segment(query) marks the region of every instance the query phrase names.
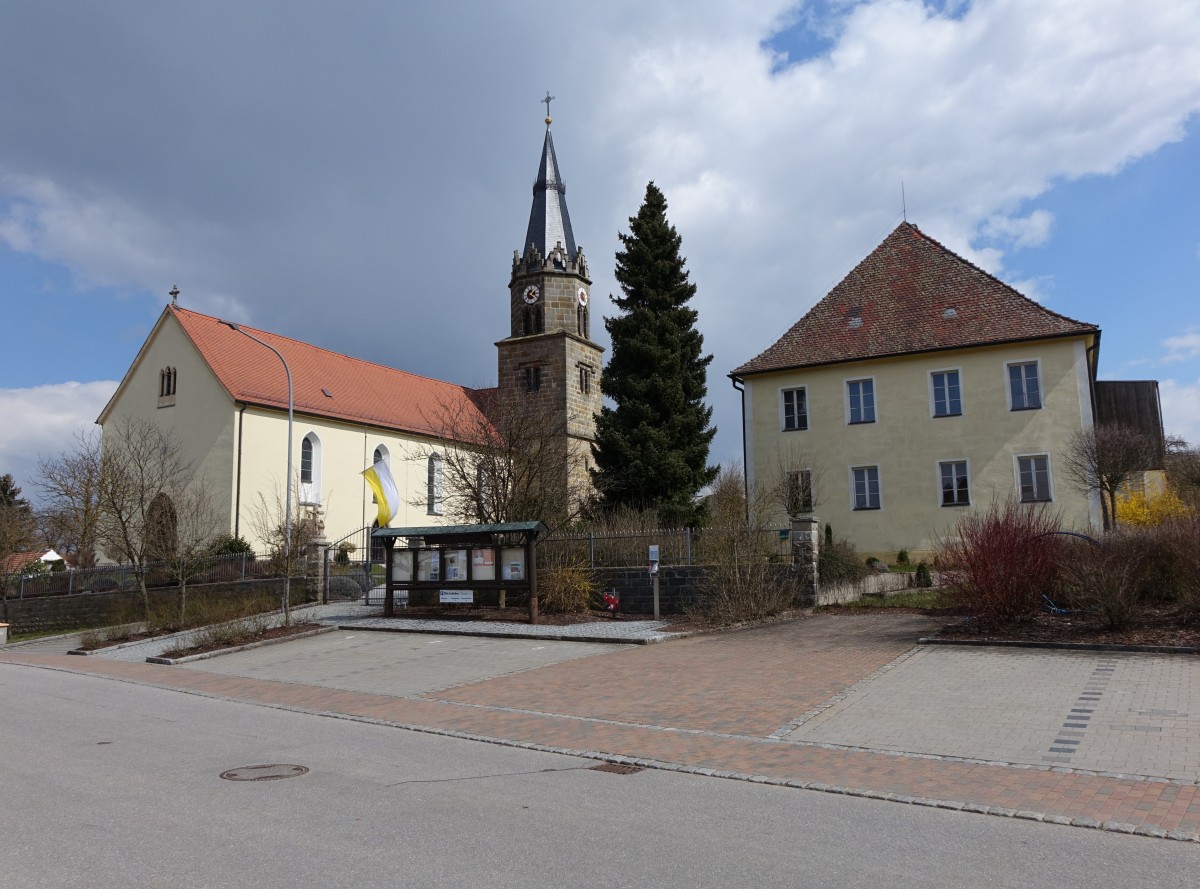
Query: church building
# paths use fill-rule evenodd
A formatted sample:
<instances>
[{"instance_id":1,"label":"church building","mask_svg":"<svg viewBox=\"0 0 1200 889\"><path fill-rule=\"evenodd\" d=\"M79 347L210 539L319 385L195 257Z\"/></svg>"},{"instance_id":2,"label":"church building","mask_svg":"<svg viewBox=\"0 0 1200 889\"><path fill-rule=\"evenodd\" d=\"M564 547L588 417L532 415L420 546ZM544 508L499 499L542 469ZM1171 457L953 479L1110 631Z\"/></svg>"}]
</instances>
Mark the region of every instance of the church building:
<instances>
[{"instance_id":1,"label":"church building","mask_svg":"<svg viewBox=\"0 0 1200 889\"><path fill-rule=\"evenodd\" d=\"M601 348L590 338L590 283L586 261L574 238L548 118L525 240L511 262L508 334L498 342L498 387L480 390L343 355L268 331L226 321L173 304L165 308L97 422L109 434L127 419L149 422L173 434L216 501L221 525L262 550L262 515L283 504L288 462L289 372L293 407L292 454L296 515L316 518L333 541L372 524L378 511L361 471L380 460L388 464L402 500L392 526L440 524L462 519L447 509L446 449L474 445L462 431L486 428L496 412L536 405L562 459L552 464L564 477L554 482L574 498L587 497L596 414L600 411ZM543 516L509 516L514 520L538 519Z\"/></svg>"}]
</instances>

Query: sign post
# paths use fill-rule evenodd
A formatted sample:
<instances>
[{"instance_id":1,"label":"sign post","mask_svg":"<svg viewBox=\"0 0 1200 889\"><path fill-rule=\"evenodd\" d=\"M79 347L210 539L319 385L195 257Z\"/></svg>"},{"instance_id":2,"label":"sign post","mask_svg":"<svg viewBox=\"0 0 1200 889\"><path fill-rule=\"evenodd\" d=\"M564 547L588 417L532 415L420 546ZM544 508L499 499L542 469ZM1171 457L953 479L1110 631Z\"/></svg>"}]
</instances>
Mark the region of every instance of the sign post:
<instances>
[{"instance_id":1,"label":"sign post","mask_svg":"<svg viewBox=\"0 0 1200 889\"><path fill-rule=\"evenodd\" d=\"M660 619L659 571L660 549L658 545L650 545L649 550L648 569L652 579L653 601L653 616L655 620Z\"/></svg>"}]
</instances>

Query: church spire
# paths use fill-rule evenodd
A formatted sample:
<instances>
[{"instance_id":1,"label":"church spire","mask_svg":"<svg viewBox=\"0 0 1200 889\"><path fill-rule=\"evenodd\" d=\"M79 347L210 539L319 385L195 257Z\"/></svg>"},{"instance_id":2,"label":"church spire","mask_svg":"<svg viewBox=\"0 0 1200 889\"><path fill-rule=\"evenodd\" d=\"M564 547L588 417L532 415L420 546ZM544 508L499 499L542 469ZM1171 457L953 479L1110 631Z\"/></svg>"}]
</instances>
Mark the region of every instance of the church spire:
<instances>
[{"instance_id":1,"label":"church spire","mask_svg":"<svg viewBox=\"0 0 1200 889\"><path fill-rule=\"evenodd\" d=\"M537 179L533 187L533 200L526 237L521 251L527 259L531 246L543 260L560 244L565 254L565 263L577 261L577 251L565 198L565 186L559 170L550 129L549 103L554 99L548 94L542 101L547 105L546 132Z\"/></svg>"}]
</instances>

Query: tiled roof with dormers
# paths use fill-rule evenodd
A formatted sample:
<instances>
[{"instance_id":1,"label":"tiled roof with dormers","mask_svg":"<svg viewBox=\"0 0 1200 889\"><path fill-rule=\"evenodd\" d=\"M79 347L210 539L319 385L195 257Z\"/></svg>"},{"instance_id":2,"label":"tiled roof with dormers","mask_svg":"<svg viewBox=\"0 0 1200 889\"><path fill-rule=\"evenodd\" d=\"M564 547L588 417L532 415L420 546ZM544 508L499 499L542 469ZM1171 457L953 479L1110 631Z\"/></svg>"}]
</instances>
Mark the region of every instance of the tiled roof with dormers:
<instances>
[{"instance_id":1,"label":"tiled roof with dormers","mask_svg":"<svg viewBox=\"0 0 1200 889\"><path fill-rule=\"evenodd\" d=\"M949 250L905 221L772 346L731 373L736 376L891 356L1020 341L1099 333L1099 327L1050 311Z\"/></svg>"},{"instance_id":2,"label":"tiled roof with dormers","mask_svg":"<svg viewBox=\"0 0 1200 889\"><path fill-rule=\"evenodd\" d=\"M287 361L293 377L294 412L405 432L438 436L446 434L446 417L456 417L455 427L464 430L480 429L479 400L491 390L475 390L347 356L239 323L239 327L277 349ZM172 305L167 310L175 317L218 379L235 401L287 411L287 381L281 362L273 353L216 318Z\"/></svg>"}]
</instances>

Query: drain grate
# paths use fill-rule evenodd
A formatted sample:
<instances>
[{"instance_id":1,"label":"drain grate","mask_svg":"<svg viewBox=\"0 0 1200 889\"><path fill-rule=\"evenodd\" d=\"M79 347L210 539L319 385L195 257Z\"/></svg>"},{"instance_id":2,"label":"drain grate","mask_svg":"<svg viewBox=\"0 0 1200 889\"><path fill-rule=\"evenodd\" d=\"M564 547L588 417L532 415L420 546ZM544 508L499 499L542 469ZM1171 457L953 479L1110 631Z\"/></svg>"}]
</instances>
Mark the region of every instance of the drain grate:
<instances>
[{"instance_id":1,"label":"drain grate","mask_svg":"<svg viewBox=\"0 0 1200 889\"><path fill-rule=\"evenodd\" d=\"M612 762L605 762L589 767L589 770L625 775L634 774L643 770L643 768L635 766Z\"/></svg>"},{"instance_id":2,"label":"drain grate","mask_svg":"<svg viewBox=\"0 0 1200 889\"><path fill-rule=\"evenodd\" d=\"M301 765L287 764L267 764L234 768L221 773L220 778L235 781L259 781L276 780L301 776L309 772L309 768Z\"/></svg>"}]
</instances>

